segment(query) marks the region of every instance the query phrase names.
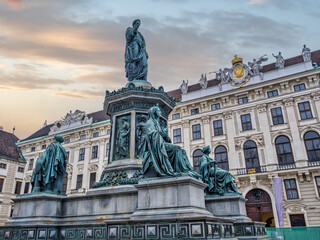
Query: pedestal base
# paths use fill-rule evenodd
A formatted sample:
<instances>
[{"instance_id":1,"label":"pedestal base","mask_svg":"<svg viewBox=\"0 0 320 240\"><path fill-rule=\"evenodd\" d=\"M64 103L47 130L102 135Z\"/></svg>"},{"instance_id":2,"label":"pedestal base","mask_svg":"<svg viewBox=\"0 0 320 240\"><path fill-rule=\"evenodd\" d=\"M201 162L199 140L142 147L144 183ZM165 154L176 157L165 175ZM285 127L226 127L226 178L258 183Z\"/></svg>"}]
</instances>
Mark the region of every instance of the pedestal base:
<instances>
[{"instance_id":1,"label":"pedestal base","mask_svg":"<svg viewBox=\"0 0 320 240\"><path fill-rule=\"evenodd\" d=\"M234 195L232 196L206 196L205 200L205 204L208 211L212 213L213 215L221 217L229 217L234 219L238 222L252 222L252 221L248 216L247 218L245 203L247 200L242 196L238 195Z\"/></svg>"}]
</instances>

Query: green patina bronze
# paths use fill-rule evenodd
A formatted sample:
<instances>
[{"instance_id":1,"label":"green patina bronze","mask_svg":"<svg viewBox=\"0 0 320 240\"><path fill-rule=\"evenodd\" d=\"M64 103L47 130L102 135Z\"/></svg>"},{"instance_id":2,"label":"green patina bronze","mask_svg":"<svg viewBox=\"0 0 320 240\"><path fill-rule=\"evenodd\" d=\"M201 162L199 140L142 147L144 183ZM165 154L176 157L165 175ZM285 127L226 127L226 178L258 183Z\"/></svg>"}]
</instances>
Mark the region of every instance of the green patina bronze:
<instances>
[{"instance_id":1,"label":"green patina bronze","mask_svg":"<svg viewBox=\"0 0 320 240\"><path fill-rule=\"evenodd\" d=\"M55 141L49 145L45 151L40 155L36 162L31 179L32 189L32 193L43 192L49 192L57 194L62 194L62 189L63 177L66 171L67 163L68 160L67 155L65 148L60 144L64 142L63 136L55 136Z\"/></svg>"},{"instance_id":2,"label":"green patina bronze","mask_svg":"<svg viewBox=\"0 0 320 240\"><path fill-rule=\"evenodd\" d=\"M92 186L92 188L96 188L108 186L113 186L131 184L138 184L139 179L143 178L142 177L142 171L138 170L139 171L136 171L132 177L128 177L128 175L126 171L118 171L114 172L106 173L102 175L99 182L95 182Z\"/></svg>"},{"instance_id":3,"label":"green patina bronze","mask_svg":"<svg viewBox=\"0 0 320 240\"><path fill-rule=\"evenodd\" d=\"M131 120L131 116L132 115L128 114L120 117L117 117L116 124L116 135L115 133L116 138L114 151L113 160L117 160L129 158L129 150L130 140Z\"/></svg>"},{"instance_id":4,"label":"green patina bronze","mask_svg":"<svg viewBox=\"0 0 320 240\"><path fill-rule=\"evenodd\" d=\"M204 154L201 159L200 170L200 172L202 176L204 182L208 184L208 186L206 190L207 194L218 195L223 195L238 194L242 195L237 190L235 185L233 182L234 177L231 173L216 166L216 161L209 157L211 150L209 146L207 146L202 149L202 151Z\"/></svg>"},{"instance_id":5,"label":"green patina bronze","mask_svg":"<svg viewBox=\"0 0 320 240\"><path fill-rule=\"evenodd\" d=\"M138 30L141 23L140 19L135 19L132 24L133 27L128 27L125 35L126 39L125 60L125 64L126 76L128 79L128 81L139 80L147 80L148 67L147 58L148 60L148 55L146 51L146 44L143 36Z\"/></svg>"},{"instance_id":6,"label":"green patina bronze","mask_svg":"<svg viewBox=\"0 0 320 240\"><path fill-rule=\"evenodd\" d=\"M148 115L148 119L144 126L145 128L144 132L145 134L144 138L143 155L143 169L144 177L159 177L176 176L183 175L187 174L193 177L200 178L202 177L194 171L190 163L185 151L180 146L172 144L167 132L167 127L162 125L160 119L161 115L161 111L158 106L154 106L149 110Z\"/></svg>"}]
</instances>

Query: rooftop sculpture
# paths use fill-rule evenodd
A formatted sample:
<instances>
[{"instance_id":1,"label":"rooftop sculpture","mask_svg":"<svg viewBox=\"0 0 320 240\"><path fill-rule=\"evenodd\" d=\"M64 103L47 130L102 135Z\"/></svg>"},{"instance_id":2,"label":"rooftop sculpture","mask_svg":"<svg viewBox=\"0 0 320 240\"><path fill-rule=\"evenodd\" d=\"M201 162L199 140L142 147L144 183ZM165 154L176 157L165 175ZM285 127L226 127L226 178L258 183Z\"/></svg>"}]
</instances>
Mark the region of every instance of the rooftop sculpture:
<instances>
[{"instance_id":1,"label":"rooftop sculpture","mask_svg":"<svg viewBox=\"0 0 320 240\"><path fill-rule=\"evenodd\" d=\"M302 56L305 63L306 62L311 61L311 52L310 48L306 47L305 43L303 46L302 52Z\"/></svg>"},{"instance_id":2,"label":"rooftop sculpture","mask_svg":"<svg viewBox=\"0 0 320 240\"><path fill-rule=\"evenodd\" d=\"M280 69L285 67L284 66L285 61L282 55L281 56L281 52L280 51L278 55L271 54L276 58L276 62L275 64L276 68Z\"/></svg>"}]
</instances>

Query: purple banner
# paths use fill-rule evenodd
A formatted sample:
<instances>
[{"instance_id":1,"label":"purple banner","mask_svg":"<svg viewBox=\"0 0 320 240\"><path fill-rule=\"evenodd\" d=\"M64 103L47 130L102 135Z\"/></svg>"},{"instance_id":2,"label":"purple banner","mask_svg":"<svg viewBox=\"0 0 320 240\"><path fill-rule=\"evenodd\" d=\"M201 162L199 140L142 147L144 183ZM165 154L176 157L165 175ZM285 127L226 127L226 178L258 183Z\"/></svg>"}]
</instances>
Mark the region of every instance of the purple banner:
<instances>
[{"instance_id":1,"label":"purple banner","mask_svg":"<svg viewBox=\"0 0 320 240\"><path fill-rule=\"evenodd\" d=\"M282 184L281 177L274 177L272 178L273 182L273 186L275 199L276 211L277 211L279 227L284 227L283 216L283 206L282 189Z\"/></svg>"}]
</instances>

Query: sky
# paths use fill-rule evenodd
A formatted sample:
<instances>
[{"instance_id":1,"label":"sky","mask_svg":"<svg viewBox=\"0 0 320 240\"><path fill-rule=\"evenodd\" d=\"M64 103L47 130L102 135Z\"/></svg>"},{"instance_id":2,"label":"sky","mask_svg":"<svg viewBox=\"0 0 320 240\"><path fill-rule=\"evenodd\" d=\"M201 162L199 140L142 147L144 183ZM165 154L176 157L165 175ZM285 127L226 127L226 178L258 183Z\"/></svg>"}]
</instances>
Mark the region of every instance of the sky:
<instances>
[{"instance_id":1,"label":"sky","mask_svg":"<svg viewBox=\"0 0 320 240\"><path fill-rule=\"evenodd\" d=\"M274 62L272 54L281 51L285 59L299 55L304 43L312 50L319 50L320 1L310 0L150 0L0 0L0 126L10 133L15 126L15 134L22 140L42 127L46 119L49 125L64 116L68 111L82 110L88 113L103 110L104 92L124 87L127 82L124 69L125 31L136 18L141 19L140 31L145 38L149 57L148 81L156 87L163 86L167 92L178 88L183 80L189 79L189 84L197 83L202 73L212 72L225 67L231 67L231 61L236 53L246 62L266 54L270 57L266 64ZM216 77L212 73L208 78Z\"/></svg>"}]
</instances>

